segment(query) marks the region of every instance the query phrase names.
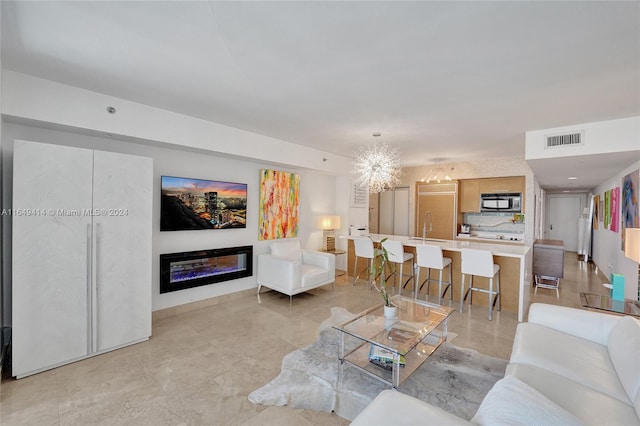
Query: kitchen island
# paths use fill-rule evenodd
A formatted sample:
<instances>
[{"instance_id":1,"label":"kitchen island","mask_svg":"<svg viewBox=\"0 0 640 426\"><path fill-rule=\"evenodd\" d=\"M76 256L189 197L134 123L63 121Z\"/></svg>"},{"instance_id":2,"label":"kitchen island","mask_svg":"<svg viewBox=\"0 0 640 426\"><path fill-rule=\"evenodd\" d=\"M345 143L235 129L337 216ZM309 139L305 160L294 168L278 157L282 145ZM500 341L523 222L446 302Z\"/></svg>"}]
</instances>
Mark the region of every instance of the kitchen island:
<instances>
[{"instance_id":1,"label":"kitchen island","mask_svg":"<svg viewBox=\"0 0 640 426\"><path fill-rule=\"evenodd\" d=\"M491 251L494 256L494 262L500 266L501 302L503 311L518 313L518 321L523 321L526 303L525 298L529 295L526 262L527 255L531 248L523 245L488 243L471 241L425 239L425 244L437 245L442 248L444 256L452 259L452 281L453 299L459 301L461 290L461 250L465 248L486 250ZM385 238L397 240L403 243L405 251L415 253L415 246L423 244L422 238L412 238L401 236L371 234L365 237L370 237L376 244ZM355 253L353 241L356 237L348 236L348 258L347 275L353 276ZM481 277L474 277L474 286L488 288L488 280ZM480 295L474 298L474 304L487 307L488 303L488 297ZM366 259L358 259L357 272L367 267ZM435 296L438 286L432 285L430 294ZM432 269L431 278L437 279L438 271ZM421 273L421 281L425 281L424 269ZM420 297L424 297L424 288ZM406 265L404 271L409 271ZM448 293L444 298L448 298Z\"/></svg>"}]
</instances>

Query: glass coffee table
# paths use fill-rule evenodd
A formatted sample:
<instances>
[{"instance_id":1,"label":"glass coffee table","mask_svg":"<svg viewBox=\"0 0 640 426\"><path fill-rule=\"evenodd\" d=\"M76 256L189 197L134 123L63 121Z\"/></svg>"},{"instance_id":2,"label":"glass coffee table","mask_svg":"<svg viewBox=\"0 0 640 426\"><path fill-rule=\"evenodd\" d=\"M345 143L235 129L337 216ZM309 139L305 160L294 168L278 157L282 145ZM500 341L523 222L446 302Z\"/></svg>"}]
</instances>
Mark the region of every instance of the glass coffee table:
<instances>
[{"instance_id":1,"label":"glass coffee table","mask_svg":"<svg viewBox=\"0 0 640 426\"><path fill-rule=\"evenodd\" d=\"M624 300L612 300L609 296L589 293L581 292L580 297L582 306L588 308L602 310L617 314L640 317L640 302L626 299Z\"/></svg>"},{"instance_id":2,"label":"glass coffee table","mask_svg":"<svg viewBox=\"0 0 640 426\"><path fill-rule=\"evenodd\" d=\"M332 326L341 333L341 338L339 358L341 369L340 376L345 361L364 372L396 388L414 372L447 339L447 325L448 319L455 309L405 297L396 296L391 300L398 307L396 319L388 319L384 317L382 304L365 310L352 319ZM357 343L353 349L345 349L345 339L352 335Z\"/></svg>"}]
</instances>

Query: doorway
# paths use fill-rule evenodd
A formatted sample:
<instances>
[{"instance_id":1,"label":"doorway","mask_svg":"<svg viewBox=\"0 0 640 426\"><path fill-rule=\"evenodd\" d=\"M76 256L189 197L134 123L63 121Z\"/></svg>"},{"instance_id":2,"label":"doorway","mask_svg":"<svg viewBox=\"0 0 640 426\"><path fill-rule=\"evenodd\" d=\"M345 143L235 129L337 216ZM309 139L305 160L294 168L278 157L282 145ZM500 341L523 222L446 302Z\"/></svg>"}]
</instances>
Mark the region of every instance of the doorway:
<instances>
[{"instance_id":1,"label":"doorway","mask_svg":"<svg viewBox=\"0 0 640 426\"><path fill-rule=\"evenodd\" d=\"M545 231L545 239L560 240L564 242L565 250L576 252L578 251L578 240L580 217L584 203L584 194L577 194L573 195L565 194L548 194L547 199L547 225Z\"/></svg>"}]
</instances>

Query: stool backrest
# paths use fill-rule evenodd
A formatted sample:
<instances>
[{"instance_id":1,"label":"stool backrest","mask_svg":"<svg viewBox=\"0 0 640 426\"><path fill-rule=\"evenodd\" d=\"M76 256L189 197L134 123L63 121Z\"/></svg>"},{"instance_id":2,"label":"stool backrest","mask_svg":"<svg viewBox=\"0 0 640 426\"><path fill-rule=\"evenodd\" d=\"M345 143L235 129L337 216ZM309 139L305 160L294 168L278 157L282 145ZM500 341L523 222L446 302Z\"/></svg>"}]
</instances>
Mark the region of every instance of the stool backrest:
<instances>
[{"instance_id":1,"label":"stool backrest","mask_svg":"<svg viewBox=\"0 0 640 426\"><path fill-rule=\"evenodd\" d=\"M373 259L374 257L374 250L373 241L369 238L354 238L353 241L354 241L355 255L358 257Z\"/></svg>"},{"instance_id":2,"label":"stool backrest","mask_svg":"<svg viewBox=\"0 0 640 426\"><path fill-rule=\"evenodd\" d=\"M425 244L416 245L417 266L428 268L443 269L443 257L442 250L440 246Z\"/></svg>"},{"instance_id":3,"label":"stool backrest","mask_svg":"<svg viewBox=\"0 0 640 426\"><path fill-rule=\"evenodd\" d=\"M392 240L387 240L382 243L382 246L387 250L388 254L388 258L390 262L397 263L404 263L404 249L403 245L400 241Z\"/></svg>"},{"instance_id":4,"label":"stool backrest","mask_svg":"<svg viewBox=\"0 0 640 426\"><path fill-rule=\"evenodd\" d=\"M494 276L493 264L494 266L493 256L491 252L487 250L467 249L461 249L461 272L464 274L481 276L490 278Z\"/></svg>"}]
</instances>

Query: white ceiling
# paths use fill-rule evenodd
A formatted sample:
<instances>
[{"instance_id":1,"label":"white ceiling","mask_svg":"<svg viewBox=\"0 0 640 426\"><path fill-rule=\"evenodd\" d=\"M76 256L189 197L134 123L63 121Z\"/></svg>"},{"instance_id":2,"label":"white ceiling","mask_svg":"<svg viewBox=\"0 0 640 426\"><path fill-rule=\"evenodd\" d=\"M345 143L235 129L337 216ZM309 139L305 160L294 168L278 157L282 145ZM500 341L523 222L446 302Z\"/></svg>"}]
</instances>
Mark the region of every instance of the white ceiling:
<instances>
[{"instance_id":1,"label":"white ceiling","mask_svg":"<svg viewBox=\"0 0 640 426\"><path fill-rule=\"evenodd\" d=\"M2 67L174 111L350 157L358 146L373 141L373 131L400 149L404 166L510 156L524 156L524 132L528 131L640 115L640 2L400 2L396 1L314 2L193 2L171 1L2 2ZM614 164L614 173L626 166Z\"/></svg>"}]
</instances>

